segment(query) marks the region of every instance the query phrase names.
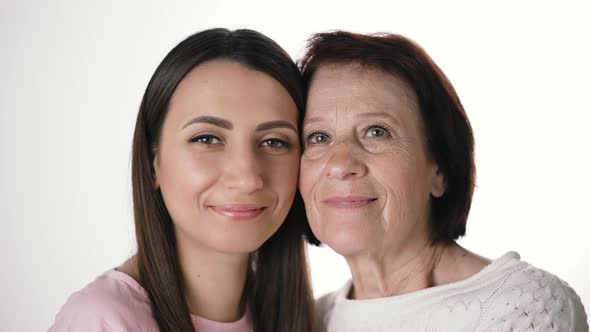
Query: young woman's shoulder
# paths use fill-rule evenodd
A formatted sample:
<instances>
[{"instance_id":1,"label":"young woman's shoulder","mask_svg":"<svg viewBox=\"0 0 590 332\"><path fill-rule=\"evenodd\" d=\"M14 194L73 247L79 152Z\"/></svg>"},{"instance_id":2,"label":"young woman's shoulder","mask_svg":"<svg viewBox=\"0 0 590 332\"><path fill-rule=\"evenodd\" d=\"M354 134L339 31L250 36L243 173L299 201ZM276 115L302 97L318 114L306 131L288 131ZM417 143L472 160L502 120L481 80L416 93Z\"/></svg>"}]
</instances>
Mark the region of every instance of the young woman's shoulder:
<instances>
[{"instance_id":1,"label":"young woman's shoulder","mask_svg":"<svg viewBox=\"0 0 590 332\"><path fill-rule=\"evenodd\" d=\"M149 302L146 292L135 280L125 273L114 270L110 270L97 278L90 284L70 296L57 315L54 324L48 331L152 331L158 331L157 325L152 316Z\"/></svg>"}]
</instances>

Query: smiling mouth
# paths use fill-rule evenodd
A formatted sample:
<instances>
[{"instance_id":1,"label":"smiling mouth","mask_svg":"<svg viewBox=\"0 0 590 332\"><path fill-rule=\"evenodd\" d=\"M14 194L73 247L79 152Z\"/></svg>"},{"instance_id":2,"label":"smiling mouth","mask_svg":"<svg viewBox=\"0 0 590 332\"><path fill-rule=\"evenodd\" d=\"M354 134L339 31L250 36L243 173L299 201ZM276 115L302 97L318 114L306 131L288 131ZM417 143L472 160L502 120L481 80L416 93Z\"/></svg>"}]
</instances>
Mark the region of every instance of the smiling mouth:
<instances>
[{"instance_id":1,"label":"smiling mouth","mask_svg":"<svg viewBox=\"0 0 590 332\"><path fill-rule=\"evenodd\" d=\"M210 208L218 214L230 220L237 221L241 221L250 220L255 218L259 216L267 207L258 205L244 204L233 204L229 205L218 205L210 206Z\"/></svg>"},{"instance_id":2,"label":"smiling mouth","mask_svg":"<svg viewBox=\"0 0 590 332\"><path fill-rule=\"evenodd\" d=\"M364 196L335 196L324 200L323 203L329 207L340 209L356 209L366 207L368 206L377 200L377 198Z\"/></svg>"}]
</instances>

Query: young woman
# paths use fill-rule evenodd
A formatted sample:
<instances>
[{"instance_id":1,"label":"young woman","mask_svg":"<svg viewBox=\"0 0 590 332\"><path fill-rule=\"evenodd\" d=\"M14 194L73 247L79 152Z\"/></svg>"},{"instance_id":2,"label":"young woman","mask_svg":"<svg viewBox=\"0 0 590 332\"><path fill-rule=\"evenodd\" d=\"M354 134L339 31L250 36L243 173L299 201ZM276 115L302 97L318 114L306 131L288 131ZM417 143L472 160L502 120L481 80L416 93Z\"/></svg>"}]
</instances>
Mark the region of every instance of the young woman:
<instances>
[{"instance_id":1,"label":"young woman","mask_svg":"<svg viewBox=\"0 0 590 332\"><path fill-rule=\"evenodd\" d=\"M304 110L304 96L298 69L286 53L273 41L256 31L212 29L191 36L172 49L159 66L148 84L138 114L133 142L132 174L137 254L121 266L102 275L86 287L72 295L57 316L51 331L313 331L313 301L308 276L303 237L308 230L301 199L296 191L300 153L299 130Z\"/></svg>"}]
</instances>

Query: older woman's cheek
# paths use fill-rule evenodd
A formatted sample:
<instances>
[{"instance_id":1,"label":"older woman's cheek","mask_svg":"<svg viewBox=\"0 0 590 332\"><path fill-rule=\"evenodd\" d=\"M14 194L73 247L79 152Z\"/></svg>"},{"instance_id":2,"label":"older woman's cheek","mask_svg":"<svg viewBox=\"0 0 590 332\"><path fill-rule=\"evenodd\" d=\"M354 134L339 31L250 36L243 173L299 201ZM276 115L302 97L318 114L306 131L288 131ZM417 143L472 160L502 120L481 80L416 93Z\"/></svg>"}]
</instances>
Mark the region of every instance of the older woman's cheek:
<instances>
[{"instance_id":1,"label":"older woman's cheek","mask_svg":"<svg viewBox=\"0 0 590 332\"><path fill-rule=\"evenodd\" d=\"M327 158L327 149L321 148L307 148L302 155L300 163L300 189L303 197L306 203L310 203L313 198L312 196L320 182L321 178L326 166Z\"/></svg>"},{"instance_id":2,"label":"older woman's cheek","mask_svg":"<svg viewBox=\"0 0 590 332\"><path fill-rule=\"evenodd\" d=\"M385 233L391 231L391 228L399 224L399 221L407 220L408 215L406 206L407 202L407 198L404 192L395 190L389 190L386 205L383 211L382 226Z\"/></svg>"},{"instance_id":3,"label":"older woman's cheek","mask_svg":"<svg viewBox=\"0 0 590 332\"><path fill-rule=\"evenodd\" d=\"M307 149L303 154L301 159L300 166L299 188L305 204L306 213L312 230L317 237L321 240L322 236L320 221L320 199L318 196L318 189L322 181L322 175L324 172L326 164L325 152L318 149L313 150Z\"/></svg>"}]
</instances>

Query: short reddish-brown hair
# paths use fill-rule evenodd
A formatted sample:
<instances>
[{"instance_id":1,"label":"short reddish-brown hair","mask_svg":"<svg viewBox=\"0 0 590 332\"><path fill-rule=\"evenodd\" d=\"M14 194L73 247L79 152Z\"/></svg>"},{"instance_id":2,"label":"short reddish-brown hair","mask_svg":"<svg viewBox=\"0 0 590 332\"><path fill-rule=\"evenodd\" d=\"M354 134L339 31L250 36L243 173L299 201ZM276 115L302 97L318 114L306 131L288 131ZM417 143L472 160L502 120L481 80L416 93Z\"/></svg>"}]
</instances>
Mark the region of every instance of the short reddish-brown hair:
<instances>
[{"instance_id":1,"label":"short reddish-brown hair","mask_svg":"<svg viewBox=\"0 0 590 332\"><path fill-rule=\"evenodd\" d=\"M314 34L309 40L306 53L299 63L307 90L315 73L322 64L359 64L361 68L376 69L392 75L405 81L416 94L430 155L438 165L440 171L445 175L446 191L440 198L432 197L431 212L431 238L433 242L452 241L464 235L475 183L474 142L471 126L455 90L445 75L421 47L407 38L396 34L384 34L364 35L341 31Z\"/></svg>"}]
</instances>

